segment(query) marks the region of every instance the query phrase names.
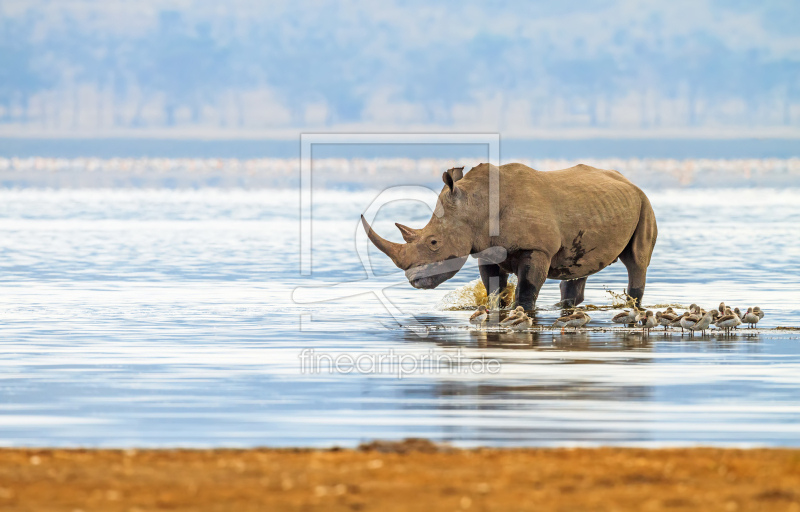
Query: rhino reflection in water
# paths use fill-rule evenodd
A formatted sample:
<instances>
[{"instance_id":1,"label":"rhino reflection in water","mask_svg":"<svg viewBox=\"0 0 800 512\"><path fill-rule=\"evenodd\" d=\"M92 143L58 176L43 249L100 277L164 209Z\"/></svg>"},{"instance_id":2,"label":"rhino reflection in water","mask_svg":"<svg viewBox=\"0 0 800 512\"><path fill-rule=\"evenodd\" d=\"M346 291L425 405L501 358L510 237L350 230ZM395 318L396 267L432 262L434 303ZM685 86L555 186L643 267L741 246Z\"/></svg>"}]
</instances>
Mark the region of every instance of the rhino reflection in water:
<instances>
[{"instance_id":1,"label":"rhino reflection in water","mask_svg":"<svg viewBox=\"0 0 800 512\"><path fill-rule=\"evenodd\" d=\"M540 172L518 163L499 166L499 236L489 236L489 188L490 164L480 164L464 176L463 167L451 169L443 174L444 186L432 218L423 229L413 229L397 223L406 244L391 243L375 233L362 216L362 222L370 240L400 268L404 270L411 285L417 288L434 288L456 274L470 254L480 253L492 247L503 247L507 254L506 260L498 263L479 259L480 274L488 294L506 288L508 273L515 273L518 279L514 304L532 311L545 278L561 280L561 298L565 305L582 303L586 278L620 259L628 271L628 294L641 303L645 286L647 270L657 237L656 219L649 201L643 192L618 172L581 165L560 171Z\"/></svg>"}]
</instances>

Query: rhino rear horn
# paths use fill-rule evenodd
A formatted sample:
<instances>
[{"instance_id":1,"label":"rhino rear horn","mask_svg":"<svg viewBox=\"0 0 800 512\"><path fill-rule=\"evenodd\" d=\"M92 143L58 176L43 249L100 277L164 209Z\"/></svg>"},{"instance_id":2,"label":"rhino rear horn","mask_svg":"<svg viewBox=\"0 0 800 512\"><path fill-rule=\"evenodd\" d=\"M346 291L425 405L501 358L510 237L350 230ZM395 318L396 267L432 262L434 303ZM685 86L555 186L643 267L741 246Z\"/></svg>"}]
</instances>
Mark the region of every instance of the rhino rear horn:
<instances>
[{"instance_id":1,"label":"rhino rear horn","mask_svg":"<svg viewBox=\"0 0 800 512\"><path fill-rule=\"evenodd\" d=\"M417 240L419 236L416 231L413 229L398 223L395 223L402 235L404 240L408 243L411 243Z\"/></svg>"}]
</instances>

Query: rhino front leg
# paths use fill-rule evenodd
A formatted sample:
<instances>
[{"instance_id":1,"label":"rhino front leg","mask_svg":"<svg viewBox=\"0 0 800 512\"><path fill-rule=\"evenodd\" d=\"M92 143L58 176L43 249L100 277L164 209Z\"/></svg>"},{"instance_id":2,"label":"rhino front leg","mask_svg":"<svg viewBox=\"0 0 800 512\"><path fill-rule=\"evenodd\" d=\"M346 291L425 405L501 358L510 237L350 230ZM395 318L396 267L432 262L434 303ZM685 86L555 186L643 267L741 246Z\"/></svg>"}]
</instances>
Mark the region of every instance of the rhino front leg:
<instances>
[{"instance_id":1,"label":"rhino front leg","mask_svg":"<svg viewBox=\"0 0 800 512\"><path fill-rule=\"evenodd\" d=\"M505 289L507 285L508 273L502 271L499 265L493 263L489 263L479 258L478 260L479 270L482 282L484 284L487 294L487 296ZM502 302L501 307L505 307L508 305Z\"/></svg>"},{"instance_id":2,"label":"rhino front leg","mask_svg":"<svg viewBox=\"0 0 800 512\"><path fill-rule=\"evenodd\" d=\"M539 251L526 251L522 253L519 261L517 273L518 283L516 293L516 305L522 306L526 311L533 312L538 295L546 279L550 263L551 258Z\"/></svg>"},{"instance_id":3,"label":"rhino front leg","mask_svg":"<svg viewBox=\"0 0 800 512\"><path fill-rule=\"evenodd\" d=\"M587 277L577 279L564 281L560 282L561 300L561 307L566 308L570 308L578 305L584 301L584 291Z\"/></svg>"}]
</instances>

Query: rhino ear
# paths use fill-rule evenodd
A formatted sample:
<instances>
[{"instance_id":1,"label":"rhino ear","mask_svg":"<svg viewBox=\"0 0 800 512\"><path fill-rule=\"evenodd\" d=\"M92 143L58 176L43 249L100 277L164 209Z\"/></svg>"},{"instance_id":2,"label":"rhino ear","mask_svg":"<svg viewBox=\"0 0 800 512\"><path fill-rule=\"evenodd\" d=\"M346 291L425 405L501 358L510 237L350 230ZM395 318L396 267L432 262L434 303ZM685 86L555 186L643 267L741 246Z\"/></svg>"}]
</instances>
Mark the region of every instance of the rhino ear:
<instances>
[{"instance_id":1,"label":"rhino ear","mask_svg":"<svg viewBox=\"0 0 800 512\"><path fill-rule=\"evenodd\" d=\"M443 181L447 186L448 187L450 192L452 193L453 192L455 187L455 183L452 177L449 172L444 172L442 177Z\"/></svg>"},{"instance_id":2,"label":"rhino ear","mask_svg":"<svg viewBox=\"0 0 800 512\"><path fill-rule=\"evenodd\" d=\"M446 171L443 175L443 180L450 190L451 193L455 190L455 182L463 178L463 171L464 167L459 168L453 168Z\"/></svg>"},{"instance_id":3,"label":"rhino ear","mask_svg":"<svg viewBox=\"0 0 800 512\"><path fill-rule=\"evenodd\" d=\"M413 229L398 223L395 223L398 228L401 232L404 239L407 243L412 243L418 239L418 234Z\"/></svg>"},{"instance_id":4,"label":"rhino ear","mask_svg":"<svg viewBox=\"0 0 800 512\"><path fill-rule=\"evenodd\" d=\"M448 187L452 193L456 185L457 184L453 181L453 177L449 175L451 174L450 173L446 171L442 173L442 180L446 186Z\"/></svg>"}]
</instances>

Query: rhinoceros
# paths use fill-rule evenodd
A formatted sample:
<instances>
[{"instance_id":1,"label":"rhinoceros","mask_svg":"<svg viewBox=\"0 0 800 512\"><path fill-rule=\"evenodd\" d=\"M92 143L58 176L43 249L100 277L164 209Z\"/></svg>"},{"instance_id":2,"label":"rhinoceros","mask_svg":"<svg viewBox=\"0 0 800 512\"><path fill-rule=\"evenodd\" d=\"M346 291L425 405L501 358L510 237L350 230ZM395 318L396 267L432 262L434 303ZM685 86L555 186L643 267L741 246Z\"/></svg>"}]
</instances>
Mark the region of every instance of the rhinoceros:
<instances>
[{"instance_id":1,"label":"rhinoceros","mask_svg":"<svg viewBox=\"0 0 800 512\"><path fill-rule=\"evenodd\" d=\"M558 171L540 172L519 163L508 164L497 167L484 163L463 174L463 167L450 169L442 174L444 185L433 215L425 227L418 230L396 223L406 243L400 244L387 241L374 232L362 215L362 223L371 242L404 271L411 285L417 288L430 289L455 276L470 255L485 254L488 249L502 247L506 256L501 262L478 257L479 273L489 295L505 289L509 273L517 274L518 282L512 308L518 305L529 311L534 310L538 295L547 278L560 280L562 307L578 306L584 299L586 279L619 259L626 266L628 274L628 293L640 306L644 291L647 271L657 236L656 218L646 194L618 172L581 165ZM499 234L490 237L490 174L499 172Z\"/></svg>"}]
</instances>

